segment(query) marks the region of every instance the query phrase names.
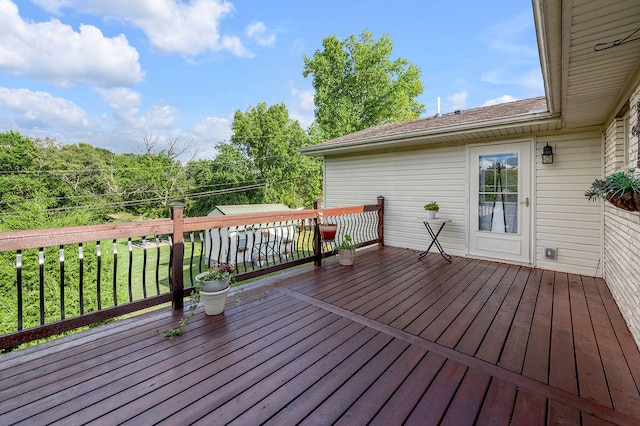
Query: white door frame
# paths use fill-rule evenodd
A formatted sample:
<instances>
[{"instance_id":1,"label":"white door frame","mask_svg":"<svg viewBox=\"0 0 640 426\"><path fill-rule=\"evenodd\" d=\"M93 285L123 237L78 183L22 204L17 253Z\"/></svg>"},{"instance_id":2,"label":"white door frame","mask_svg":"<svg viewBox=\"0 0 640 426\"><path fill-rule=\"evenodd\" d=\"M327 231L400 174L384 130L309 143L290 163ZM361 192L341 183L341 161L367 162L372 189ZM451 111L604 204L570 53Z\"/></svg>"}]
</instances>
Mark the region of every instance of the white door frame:
<instances>
[{"instance_id":1,"label":"white door frame","mask_svg":"<svg viewBox=\"0 0 640 426\"><path fill-rule=\"evenodd\" d=\"M468 144L466 149L467 159L467 233L466 256L500 260L513 263L533 264L535 252L534 229L534 223L535 201L533 195L535 191L535 138L514 140L480 144ZM521 241L523 253L519 255L514 255L486 252L479 248L476 239L478 234L474 227L477 223L478 208L477 203L477 194L478 188L473 185L478 182L474 175L478 171L471 166L476 162L473 158L483 150L489 153L502 151L507 152L511 149L520 151L529 157L523 165L521 161L519 166L526 177L523 181L524 187L519 189L519 216L523 218L521 229L524 233ZM524 205L526 198L529 198L529 206Z\"/></svg>"}]
</instances>

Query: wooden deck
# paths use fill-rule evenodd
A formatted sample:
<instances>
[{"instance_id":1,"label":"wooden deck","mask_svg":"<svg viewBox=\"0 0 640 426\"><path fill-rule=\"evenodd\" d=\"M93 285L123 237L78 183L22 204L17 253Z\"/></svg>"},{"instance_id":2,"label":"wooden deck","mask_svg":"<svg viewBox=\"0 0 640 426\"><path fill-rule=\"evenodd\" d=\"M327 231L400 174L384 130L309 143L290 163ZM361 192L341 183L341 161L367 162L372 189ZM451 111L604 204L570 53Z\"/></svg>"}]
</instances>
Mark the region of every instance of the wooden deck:
<instances>
[{"instance_id":1,"label":"wooden deck","mask_svg":"<svg viewBox=\"0 0 640 426\"><path fill-rule=\"evenodd\" d=\"M230 299L225 314L208 318L200 310L184 335L170 341L152 333L177 321L179 317L166 308L0 357L0 424L134 424L339 424L350 425L369 424L546 424L623 425L640 424L640 355L604 282L600 279L456 257L450 264L434 253L418 263L418 252L385 247L359 251L355 266L307 267L260 281L264 285L247 291L240 306ZM266 290L269 294L259 301L248 296Z\"/></svg>"}]
</instances>

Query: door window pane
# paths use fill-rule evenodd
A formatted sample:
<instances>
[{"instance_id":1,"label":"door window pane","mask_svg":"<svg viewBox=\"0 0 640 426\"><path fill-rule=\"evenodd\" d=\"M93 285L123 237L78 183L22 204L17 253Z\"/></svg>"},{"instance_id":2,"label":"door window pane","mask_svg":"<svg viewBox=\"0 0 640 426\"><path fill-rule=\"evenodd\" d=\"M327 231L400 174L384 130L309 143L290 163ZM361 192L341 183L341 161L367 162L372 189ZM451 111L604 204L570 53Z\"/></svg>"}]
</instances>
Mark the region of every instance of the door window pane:
<instances>
[{"instance_id":1,"label":"door window pane","mask_svg":"<svg viewBox=\"0 0 640 426\"><path fill-rule=\"evenodd\" d=\"M479 203L478 208L479 222L479 230L500 233L518 233L518 153L506 153L502 154L483 155L479 157Z\"/></svg>"}]
</instances>

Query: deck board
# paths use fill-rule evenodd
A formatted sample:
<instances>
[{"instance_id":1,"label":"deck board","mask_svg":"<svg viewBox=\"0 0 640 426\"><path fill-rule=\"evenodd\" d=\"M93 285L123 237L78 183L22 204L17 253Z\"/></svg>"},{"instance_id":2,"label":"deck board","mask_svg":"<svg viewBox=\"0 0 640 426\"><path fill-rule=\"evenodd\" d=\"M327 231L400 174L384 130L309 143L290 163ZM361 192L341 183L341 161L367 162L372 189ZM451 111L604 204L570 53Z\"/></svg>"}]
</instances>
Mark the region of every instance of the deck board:
<instances>
[{"instance_id":1,"label":"deck board","mask_svg":"<svg viewBox=\"0 0 640 426\"><path fill-rule=\"evenodd\" d=\"M153 311L0 357L0 424L206 424L341 424L345 425L444 424L640 424L640 355L602 279L456 257L450 264L434 253L419 261L417 251L384 247L360 251L355 265L344 267L328 258L328 268L307 267L262 279L247 290L240 305L231 297L224 315L205 316L200 307L185 334L170 341L154 333L178 322L180 315L167 308ZM268 290L266 298L251 298Z\"/></svg>"}]
</instances>

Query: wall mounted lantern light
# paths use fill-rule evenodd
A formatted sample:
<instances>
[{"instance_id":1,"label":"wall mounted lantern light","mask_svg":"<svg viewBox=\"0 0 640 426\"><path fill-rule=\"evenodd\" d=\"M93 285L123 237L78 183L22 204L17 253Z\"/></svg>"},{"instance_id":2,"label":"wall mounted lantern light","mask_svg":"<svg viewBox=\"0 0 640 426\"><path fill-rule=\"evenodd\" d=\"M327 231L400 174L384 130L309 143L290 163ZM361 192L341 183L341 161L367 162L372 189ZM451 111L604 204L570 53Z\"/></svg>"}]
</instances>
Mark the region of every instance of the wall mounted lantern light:
<instances>
[{"instance_id":1,"label":"wall mounted lantern light","mask_svg":"<svg viewBox=\"0 0 640 426\"><path fill-rule=\"evenodd\" d=\"M547 142L547 146L543 147L542 159L542 164L552 164L553 162L553 149Z\"/></svg>"}]
</instances>

